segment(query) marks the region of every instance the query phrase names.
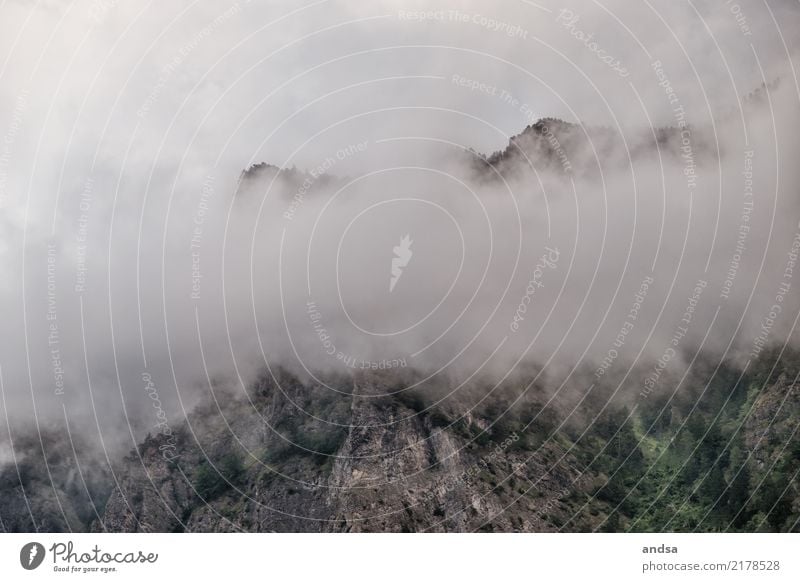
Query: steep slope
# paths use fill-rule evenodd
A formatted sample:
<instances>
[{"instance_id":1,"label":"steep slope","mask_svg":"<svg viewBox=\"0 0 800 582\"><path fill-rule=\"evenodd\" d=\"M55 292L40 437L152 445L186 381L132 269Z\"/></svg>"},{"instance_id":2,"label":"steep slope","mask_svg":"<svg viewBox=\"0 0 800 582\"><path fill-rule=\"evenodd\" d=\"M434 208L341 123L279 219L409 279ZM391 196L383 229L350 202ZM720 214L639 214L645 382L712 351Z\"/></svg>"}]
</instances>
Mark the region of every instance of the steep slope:
<instances>
[{"instance_id":1,"label":"steep slope","mask_svg":"<svg viewBox=\"0 0 800 582\"><path fill-rule=\"evenodd\" d=\"M332 379L328 387L302 382L287 373L260 381L246 396L219 392L174 429L173 442L164 435L150 436L134 451L113 465L114 479L101 453L76 444L84 453L76 460L67 437L43 435L48 462L45 466L38 437L14 440L18 463L6 462L0 470L0 520L6 531L440 531L800 531L800 439L797 433L800 410L800 353L766 353L748 371L699 361L681 392L666 386L653 398L638 402L627 397L604 408L609 391L600 390L573 414L544 405L544 388L522 395L521 383L506 386L488 396L486 387L476 386L453 403L432 405L443 386L406 390L411 380L370 373Z\"/></svg>"},{"instance_id":2,"label":"steep slope","mask_svg":"<svg viewBox=\"0 0 800 582\"><path fill-rule=\"evenodd\" d=\"M48 429L43 428L41 433L16 434L13 441L13 454L0 465L0 526L4 532L46 531L51 532L86 531L91 523L101 515L112 484L110 473L102 460L103 454L77 435L69 434L57 434Z\"/></svg>"},{"instance_id":3,"label":"steep slope","mask_svg":"<svg viewBox=\"0 0 800 582\"><path fill-rule=\"evenodd\" d=\"M428 407L418 393L377 396L392 387L387 377L355 377L351 393L332 398L325 387L307 386L284 376L280 386L266 379L258 387L251 402L239 400L212 414L211 409L192 416L181 430L180 459L170 464L158 452L159 439L149 439L141 448L144 468L136 455L128 456L122 487L111 495L102 524L108 529L123 531L158 531L182 529L193 531L450 531L495 530L543 531L555 529L560 514L559 499L579 474L568 462L553 463L565 454L561 443L552 441L537 449L533 440L538 436L532 429L523 434L510 430L516 421L484 430L494 419L473 414L456 421ZM293 408L292 400L316 417L338 418L346 427L336 427L313 419ZM189 435L189 427L203 430L202 442L197 443ZM171 512L159 507L159 495ZM252 422L260 415L265 422Z\"/></svg>"},{"instance_id":4,"label":"steep slope","mask_svg":"<svg viewBox=\"0 0 800 582\"><path fill-rule=\"evenodd\" d=\"M683 531L798 531L800 496L795 478L800 467L800 443L796 431L800 398L797 392L798 356L785 354L775 367L766 359L736 382L740 372L730 367L719 370L702 396L710 371L699 365L686 391L671 399L666 396L638 406L632 415L625 406L614 405L587 427L563 422L533 399L525 399L504 413L510 401L501 395L468 412L429 406L424 396L416 391L369 398L395 387L386 377L355 378L353 391L341 401L324 395L329 390L282 378L283 393L273 382L262 381L252 404L241 399L214 414L209 410L193 416L181 431L180 460L170 464L158 453L158 439L149 439L141 448L144 465L133 455L127 458L122 489L113 492L102 523L109 531L597 531ZM328 414L352 425L344 431L291 412L291 400L302 403L307 412L321 417ZM188 426L207 430L200 445L189 434ZM260 415L268 422L277 420L275 432L256 419ZM202 445L219 473L204 458Z\"/></svg>"}]
</instances>

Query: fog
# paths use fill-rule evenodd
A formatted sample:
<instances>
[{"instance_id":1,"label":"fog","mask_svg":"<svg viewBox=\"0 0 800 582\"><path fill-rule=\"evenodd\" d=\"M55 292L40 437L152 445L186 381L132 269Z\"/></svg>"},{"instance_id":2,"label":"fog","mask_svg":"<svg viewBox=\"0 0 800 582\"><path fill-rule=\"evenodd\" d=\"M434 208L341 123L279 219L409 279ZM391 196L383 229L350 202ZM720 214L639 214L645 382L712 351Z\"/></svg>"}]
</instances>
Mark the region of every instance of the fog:
<instances>
[{"instance_id":1,"label":"fog","mask_svg":"<svg viewBox=\"0 0 800 582\"><path fill-rule=\"evenodd\" d=\"M682 371L699 351L745 365L766 346L789 343L799 311L795 265L800 233L798 157L797 4L789 1L759 4L578 2L572 4L449 2L430 8L421 2L212 3L155 5L95 0L7 4L0 8L0 141L0 253L5 275L0 286L4 323L0 340L1 422L18 430L69 425L111 447L128 447L164 420L175 424L216 386L233 398L265 371L286 367L310 381L359 370L408 368L456 386L479 379L488 386L535 367L555 394L636 369L655 380L628 382L631 395L644 393ZM575 125L546 134L508 141L541 118L558 118ZM9 431L1 431L0 462L7 461ZM508 148L507 154L488 166L483 157ZM554 154L544 165L545 143Z\"/></svg>"}]
</instances>

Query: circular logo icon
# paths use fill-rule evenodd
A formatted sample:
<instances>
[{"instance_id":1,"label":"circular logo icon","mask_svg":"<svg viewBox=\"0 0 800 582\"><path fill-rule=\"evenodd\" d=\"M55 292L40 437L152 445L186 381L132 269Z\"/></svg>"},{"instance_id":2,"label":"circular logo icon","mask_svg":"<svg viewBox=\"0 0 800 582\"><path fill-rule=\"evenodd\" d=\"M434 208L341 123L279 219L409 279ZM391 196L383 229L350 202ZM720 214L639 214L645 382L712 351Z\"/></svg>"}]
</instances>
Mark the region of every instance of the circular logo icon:
<instances>
[{"instance_id":1,"label":"circular logo icon","mask_svg":"<svg viewBox=\"0 0 800 582\"><path fill-rule=\"evenodd\" d=\"M43 545L37 542L30 542L23 546L20 552L20 562L23 568L27 570L32 570L41 565L45 557L45 549Z\"/></svg>"}]
</instances>

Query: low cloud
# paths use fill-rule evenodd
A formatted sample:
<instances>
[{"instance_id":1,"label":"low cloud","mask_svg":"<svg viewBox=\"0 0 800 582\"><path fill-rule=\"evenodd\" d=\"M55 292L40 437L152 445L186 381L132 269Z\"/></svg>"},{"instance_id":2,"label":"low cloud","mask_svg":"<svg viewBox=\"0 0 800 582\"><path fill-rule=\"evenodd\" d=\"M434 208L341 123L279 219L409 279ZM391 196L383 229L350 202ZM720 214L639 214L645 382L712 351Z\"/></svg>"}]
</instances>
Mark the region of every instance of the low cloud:
<instances>
[{"instance_id":1,"label":"low cloud","mask_svg":"<svg viewBox=\"0 0 800 582\"><path fill-rule=\"evenodd\" d=\"M661 361L663 374L679 374L699 348L744 363L766 345L785 343L797 317L797 160L798 90L792 59L798 45L789 2L744 14L707 3L655 9L627 4L491 8L463 1L430 18L400 16L399 11L425 11L422 3L321 4L312 9L242 2L216 7L172 6L149 10L123 3L52 3L42 10L10 4L0 26L10 58L3 72L0 173L5 279L0 286L5 332L0 340L4 422L21 427L65 422L114 446L128 446L163 423L177 421L216 385L241 392L267 366L288 368L312 379L364 369L410 369L454 382L492 381L541 368L554 389L580 375L602 382L637 367L629 392L636 395ZM569 31L556 20L563 10L571 11Z\"/></svg>"}]
</instances>

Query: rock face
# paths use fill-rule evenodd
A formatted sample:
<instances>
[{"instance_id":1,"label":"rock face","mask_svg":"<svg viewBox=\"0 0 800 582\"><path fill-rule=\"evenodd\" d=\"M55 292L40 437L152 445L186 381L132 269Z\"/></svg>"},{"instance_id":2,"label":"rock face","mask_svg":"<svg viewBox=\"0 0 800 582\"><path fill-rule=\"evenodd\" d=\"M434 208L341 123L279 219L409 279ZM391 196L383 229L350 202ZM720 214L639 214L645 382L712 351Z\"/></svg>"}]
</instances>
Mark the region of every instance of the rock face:
<instances>
[{"instance_id":1,"label":"rock face","mask_svg":"<svg viewBox=\"0 0 800 582\"><path fill-rule=\"evenodd\" d=\"M553 118L543 118L528 126L520 134L510 137L507 147L488 156L472 153L470 159L477 178L491 181L496 179L517 177L526 180L540 180L542 171L550 176L599 178L601 174L613 168L617 170L629 168L633 160L655 156L656 152L653 146L658 145L658 154L664 160L680 160L682 134L678 127L660 127L625 138L614 128L580 125ZM712 128L691 127L692 148L699 160L715 160L719 146L714 139Z\"/></svg>"},{"instance_id":2,"label":"rock face","mask_svg":"<svg viewBox=\"0 0 800 582\"><path fill-rule=\"evenodd\" d=\"M740 379L736 368L718 369L712 383L705 374L718 367L698 365L684 392L670 402L647 399L632 414L623 399L606 407L603 393L576 412L553 410L541 389L528 393L511 384L490 395L478 386L462 394L457 405L439 403L446 385L409 389L416 378L373 372L328 379L328 386L302 382L288 373L260 380L246 395L216 394L167 435L149 436L125 458L108 461L81 442L52 434L14 440L17 463L5 463L0 471L0 523L5 531L207 532L212 531L292 532L651 531L799 531L800 492L793 478L800 469L798 354L784 354L777 363L769 355Z\"/></svg>"},{"instance_id":3,"label":"rock face","mask_svg":"<svg viewBox=\"0 0 800 582\"><path fill-rule=\"evenodd\" d=\"M44 531L51 532L86 531L90 523L99 519L110 488L109 472L101 461L102 455L74 434L59 435L43 432L39 434L26 434L13 440L13 455L10 461L0 465L0 525L5 532L21 532Z\"/></svg>"},{"instance_id":4,"label":"rock face","mask_svg":"<svg viewBox=\"0 0 800 582\"><path fill-rule=\"evenodd\" d=\"M474 441L484 432L476 418L458 421L459 427L422 409L422 404L408 397L380 396L386 387L380 378L355 378L345 408L340 401L325 399L325 389L281 379L281 390L272 382L262 382L251 402L236 401L220 412L228 422L215 425L211 410L199 411L180 432L179 459L169 462L158 452L162 438L149 438L136 453L126 458L119 487L112 493L97 529L112 531L324 531L358 532L381 531L553 531L562 512L560 497L584 489L573 459L556 443L549 443L535 451L519 445L530 441L516 433L498 434L504 438L479 445ZM228 482L211 496L199 490L197 468L206 464L205 454ZM305 400L307 412L345 420L346 428L334 427L303 416L290 404ZM225 459L232 454L242 461L234 476L225 473ZM193 442L189 428L196 434L203 430L203 442ZM329 452L317 452L324 442ZM263 424L252 419L262 417Z\"/></svg>"},{"instance_id":5,"label":"rock face","mask_svg":"<svg viewBox=\"0 0 800 582\"><path fill-rule=\"evenodd\" d=\"M782 372L774 382L756 396L753 406L753 412L746 420L744 429L745 437L745 449L751 453L756 467L759 471L767 470L780 459L785 448L796 442L798 423L800 416L800 382Z\"/></svg>"}]
</instances>

